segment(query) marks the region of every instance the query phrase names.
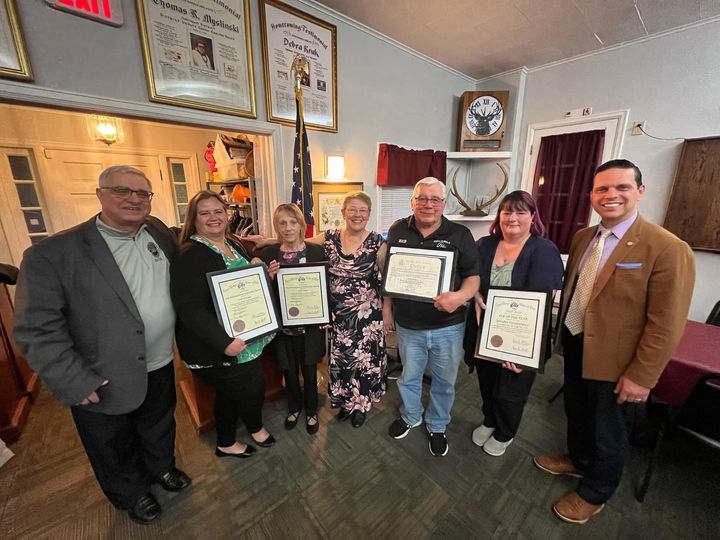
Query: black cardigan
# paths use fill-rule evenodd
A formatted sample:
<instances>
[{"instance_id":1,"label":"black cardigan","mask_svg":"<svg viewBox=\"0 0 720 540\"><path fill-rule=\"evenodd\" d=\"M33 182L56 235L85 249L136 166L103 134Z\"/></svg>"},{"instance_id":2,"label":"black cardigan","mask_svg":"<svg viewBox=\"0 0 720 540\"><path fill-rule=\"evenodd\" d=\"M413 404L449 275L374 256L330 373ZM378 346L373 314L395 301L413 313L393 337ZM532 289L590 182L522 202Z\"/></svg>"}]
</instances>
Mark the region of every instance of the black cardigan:
<instances>
[{"instance_id":1,"label":"black cardigan","mask_svg":"<svg viewBox=\"0 0 720 540\"><path fill-rule=\"evenodd\" d=\"M186 364L204 366L218 366L225 362L232 362L231 358L224 354L224 350L233 340L219 322L215 311L206 274L210 272L227 269L222 256L202 243L192 240L182 245L170 268L171 281L170 286L171 297L176 311L176 341L181 357ZM239 242L229 241L234 249L250 262L250 257Z\"/></svg>"},{"instance_id":2,"label":"black cardigan","mask_svg":"<svg viewBox=\"0 0 720 540\"><path fill-rule=\"evenodd\" d=\"M521 290L550 291L562 289L564 269L558 248L549 240L533 235L527 240L514 264L511 276L511 288ZM492 265L500 239L492 236L486 236L476 241L480 262L480 294L487 299ZM474 356L474 351L478 329L474 301L471 301L466 326L465 341L466 361ZM551 342L549 335L545 358L551 356Z\"/></svg>"}]
</instances>

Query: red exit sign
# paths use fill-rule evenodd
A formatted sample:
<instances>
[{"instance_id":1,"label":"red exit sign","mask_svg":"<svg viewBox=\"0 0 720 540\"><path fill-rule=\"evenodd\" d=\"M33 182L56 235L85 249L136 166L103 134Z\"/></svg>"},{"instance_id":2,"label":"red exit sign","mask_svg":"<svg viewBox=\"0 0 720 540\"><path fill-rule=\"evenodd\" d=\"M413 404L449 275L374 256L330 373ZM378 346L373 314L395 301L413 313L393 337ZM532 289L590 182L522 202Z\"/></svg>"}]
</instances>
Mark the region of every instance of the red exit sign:
<instances>
[{"instance_id":1,"label":"red exit sign","mask_svg":"<svg viewBox=\"0 0 720 540\"><path fill-rule=\"evenodd\" d=\"M114 26L121 26L124 22L122 10L122 0L45 0L47 4L56 9Z\"/></svg>"}]
</instances>

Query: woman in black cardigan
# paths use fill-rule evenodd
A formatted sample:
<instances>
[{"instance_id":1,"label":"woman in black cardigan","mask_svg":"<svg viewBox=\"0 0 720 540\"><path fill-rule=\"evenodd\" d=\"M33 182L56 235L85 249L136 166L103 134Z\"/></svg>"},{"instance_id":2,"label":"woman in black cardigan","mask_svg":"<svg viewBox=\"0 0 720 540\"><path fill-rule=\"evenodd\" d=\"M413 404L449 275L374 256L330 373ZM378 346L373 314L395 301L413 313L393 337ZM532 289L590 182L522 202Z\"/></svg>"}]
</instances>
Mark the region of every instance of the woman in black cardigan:
<instances>
[{"instance_id":1,"label":"woman in black cardigan","mask_svg":"<svg viewBox=\"0 0 720 540\"><path fill-rule=\"evenodd\" d=\"M180 236L180 251L171 265L171 294L177 317L176 326L176 340L180 355L187 367L216 390L214 409L217 437L216 456L247 458L257 451L253 446L236 441L237 422L241 418L255 443L262 447L271 447L276 441L263 426L262 409L264 401L265 383L259 356L274 336L266 336L248 343L228 335L217 319L206 276L210 272L248 265L250 258L242 245L227 233L227 208L220 196L212 191L200 191L189 203L186 221Z\"/></svg>"},{"instance_id":2,"label":"woman in black cardigan","mask_svg":"<svg viewBox=\"0 0 720 540\"><path fill-rule=\"evenodd\" d=\"M545 230L537 212L535 200L526 192L518 190L506 195L500 203L496 217L490 228L490 235L477 240L480 263L480 291L476 293L474 307L468 315L465 337L466 363L476 366L483 403L482 407L485 418L482 425L473 431L472 441L493 457L502 455L515 437L536 373L532 371L522 369L510 362L498 363L474 358L474 352L484 301L490 286L504 286L522 290L553 291L561 288L564 270L558 249L551 241L542 238ZM551 355L550 334L545 359Z\"/></svg>"},{"instance_id":3,"label":"woman in black cardigan","mask_svg":"<svg viewBox=\"0 0 720 540\"><path fill-rule=\"evenodd\" d=\"M303 405L305 409L306 429L309 434L315 434L319 428L319 422L317 414L318 400L317 377L316 367L325 353L325 333L317 324L300 327L294 326L285 328L279 332L273 344L278 367L283 371L287 391L288 413L284 425L287 430L296 427ZM279 267L291 264L312 263L326 260L322 246L305 242L304 237L306 225L302 212L296 204L281 204L276 209L273 216L273 223L279 244L269 246L263 249L261 259L268 267L271 276L275 276ZM301 389L299 375L302 371L303 385Z\"/></svg>"}]
</instances>

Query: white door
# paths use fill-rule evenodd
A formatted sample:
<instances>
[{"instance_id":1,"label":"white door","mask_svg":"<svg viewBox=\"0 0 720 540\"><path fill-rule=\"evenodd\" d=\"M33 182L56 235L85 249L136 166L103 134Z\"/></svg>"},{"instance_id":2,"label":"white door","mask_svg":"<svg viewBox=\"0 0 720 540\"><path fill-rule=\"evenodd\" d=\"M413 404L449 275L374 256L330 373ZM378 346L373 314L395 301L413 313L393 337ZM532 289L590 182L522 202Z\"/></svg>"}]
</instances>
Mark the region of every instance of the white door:
<instances>
[{"instance_id":1,"label":"white door","mask_svg":"<svg viewBox=\"0 0 720 540\"><path fill-rule=\"evenodd\" d=\"M46 196L48 209L56 231L71 227L88 219L99 211L99 203L95 193L98 183L98 178L101 171L110 166L117 165L129 165L143 171L150 180L155 194L152 201L152 214L170 226L177 224L170 187L163 181L160 169L160 162L157 155L140 155L112 152L73 150L46 148L42 162L45 172L41 179Z\"/></svg>"},{"instance_id":2,"label":"white door","mask_svg":"<svg viewBox=\"0 0 720 540\"><path fill-rule=\"evenodd\" d=\"M619 157L623 142L629 110L615 112L529 125L523 171L522 189L533 194L533 178L536 167L539 148L543 137L597 130L605 130L605 141L601 163Z\"/></svg>"}]
</instances>

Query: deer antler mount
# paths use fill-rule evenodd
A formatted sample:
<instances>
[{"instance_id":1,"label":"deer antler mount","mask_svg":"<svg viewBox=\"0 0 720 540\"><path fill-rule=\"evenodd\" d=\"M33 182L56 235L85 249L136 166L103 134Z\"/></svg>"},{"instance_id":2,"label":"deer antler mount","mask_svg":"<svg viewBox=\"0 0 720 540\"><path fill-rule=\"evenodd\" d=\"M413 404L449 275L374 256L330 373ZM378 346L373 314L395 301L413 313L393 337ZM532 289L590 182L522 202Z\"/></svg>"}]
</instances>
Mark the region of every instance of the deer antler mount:
<instances>
[{"instance_id":1,"label":"deer antler mount","mask_svg":"<svg viewBox=\"0 0 720 540\"><path fill-rule=\"evenodd\" d=\"M458 201L464 209L461 214L468 217L483 217L488 215L487 209L499 198L508 186L509 178L509 173L506 167L500 163L495 164L501 169L504 179L500 187L495 186L496 194L486 201L480 200L475 202L475 208L472 208L459 194L456 184L456 178L460 167L456 168L452 176L450 192Z\"/></svg>"}]
</instances>

